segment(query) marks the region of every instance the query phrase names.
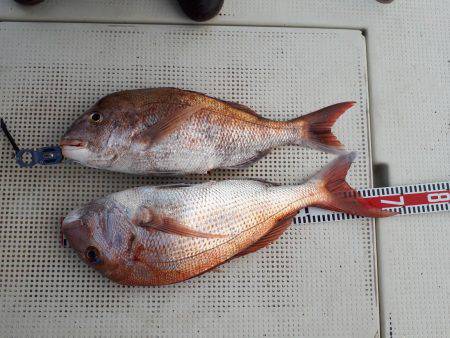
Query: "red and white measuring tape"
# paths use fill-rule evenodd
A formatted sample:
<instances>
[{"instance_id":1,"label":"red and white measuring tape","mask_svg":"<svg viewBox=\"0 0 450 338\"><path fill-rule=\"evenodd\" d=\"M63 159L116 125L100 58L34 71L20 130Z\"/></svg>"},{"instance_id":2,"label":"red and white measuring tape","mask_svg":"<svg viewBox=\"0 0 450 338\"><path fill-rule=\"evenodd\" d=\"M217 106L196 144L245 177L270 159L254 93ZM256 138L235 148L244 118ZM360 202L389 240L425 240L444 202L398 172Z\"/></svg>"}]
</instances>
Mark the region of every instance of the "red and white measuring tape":
<instances>
[{"instance_id":1,"label":"red and white measuring tape","mask_svg":"<svg viewBox=\"0 0 450 338\"><path fill-rule=\"evenodd\" d=\"M405 215L446 211L450 211L450 182L442 182L438 183L420 184L403 186L379 188L371 188L358 191L366 203L379 208L396 211L401 215ZM301 210L298 215L294 218L294 224L312 223L353 219L362 217L347 214L342 212L335 212L312 207L308 207Z\"/></svg>"}]
</instances>

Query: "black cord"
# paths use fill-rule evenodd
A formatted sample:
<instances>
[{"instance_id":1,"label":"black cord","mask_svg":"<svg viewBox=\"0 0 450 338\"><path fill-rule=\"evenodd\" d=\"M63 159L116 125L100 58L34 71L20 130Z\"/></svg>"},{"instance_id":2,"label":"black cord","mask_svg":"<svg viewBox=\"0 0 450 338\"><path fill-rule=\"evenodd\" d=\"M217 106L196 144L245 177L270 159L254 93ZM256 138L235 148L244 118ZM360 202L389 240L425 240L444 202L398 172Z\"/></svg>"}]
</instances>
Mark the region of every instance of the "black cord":
<instances>
[{"instance_id":1,"label":"black cord","mask_svg":"<svg viewBox=\"0 0 450 338\"><path fill-rule=\"evenodd\" d=\"M0 126L3 131L14 149L14 150L16 153L20 150L12 136L8 130L6 125L3 119L0 119Z\"/></svg>"}]
</instances>

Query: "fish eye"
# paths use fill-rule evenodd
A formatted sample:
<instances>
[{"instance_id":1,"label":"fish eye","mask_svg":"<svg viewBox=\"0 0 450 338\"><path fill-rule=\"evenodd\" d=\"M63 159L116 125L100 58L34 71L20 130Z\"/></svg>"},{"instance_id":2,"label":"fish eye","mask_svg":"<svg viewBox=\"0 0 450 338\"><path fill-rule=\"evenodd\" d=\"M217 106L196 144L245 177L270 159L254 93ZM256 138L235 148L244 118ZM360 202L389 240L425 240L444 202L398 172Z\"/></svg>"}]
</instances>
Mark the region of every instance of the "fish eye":
<instances>
[{"instance_id":1,"label":"fish eye","mask_svg":"<svg viewBox=\"0 0 450 338\"><path fill-rule=\"evenodd\" d=\"M86 258L89 262L93 264L97 264L101 263L101 261L99 257L100 255L98 249L92 246L90 246L86 249L85 254Z\"/></svg>"},{"instance_id":2,"label":"fish eye","mask_svg":"<svg viewBox=\"0 0 450 338\"><path fill-rule=\"evenodd\" d=\"M103 119L102 115L101 114L97 112L94 112L90 114L89 119L90 122L96 124L96 123L100 123Z\"/></svg>"}]
</instances>

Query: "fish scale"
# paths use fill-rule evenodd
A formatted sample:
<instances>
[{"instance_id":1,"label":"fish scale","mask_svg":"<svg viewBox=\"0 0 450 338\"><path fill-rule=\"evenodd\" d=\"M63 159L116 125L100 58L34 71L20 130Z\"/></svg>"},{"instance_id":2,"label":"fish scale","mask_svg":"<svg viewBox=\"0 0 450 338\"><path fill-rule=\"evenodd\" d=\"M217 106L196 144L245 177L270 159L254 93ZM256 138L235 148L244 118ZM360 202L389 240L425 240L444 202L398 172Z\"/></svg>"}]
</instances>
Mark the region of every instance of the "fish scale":
<instances>
[{"instance_id":1,"label":"fish scale","mask_svg":"<svg viewBox=\"0 0 450 338\"><path fill-rule=\"evenodd\" d=\"M223 239L210 239L179 236L160 232L148 234L142 239L143 245L162 253L162 256L153 254L145 259L157 260L157 267L167 269L174 268L178 271L196 271L203 269L206 261L211 264L217 260L228 259L266 233L280 213L285 213L301 206L302 201L298 201L287 210L283 210L297 199L304 187L268 187L267 184L256 181L224 181L222 182L210 182L188 188L182 188L171 190L158 190L158 188L139 188L113 195L111 199L116 201L128 209L135 209L137 200L142 205L162 206L160 211L167 215L177 217L178 221L193 229L209 232L226 234L231 236ZM205 205L202 201L206 199L209 203ZM226 244L226 249L220 248ZM129 196L136 195L135 199ZM178 206L172 209L172 205Z\"/></svg>"}]
</instances>

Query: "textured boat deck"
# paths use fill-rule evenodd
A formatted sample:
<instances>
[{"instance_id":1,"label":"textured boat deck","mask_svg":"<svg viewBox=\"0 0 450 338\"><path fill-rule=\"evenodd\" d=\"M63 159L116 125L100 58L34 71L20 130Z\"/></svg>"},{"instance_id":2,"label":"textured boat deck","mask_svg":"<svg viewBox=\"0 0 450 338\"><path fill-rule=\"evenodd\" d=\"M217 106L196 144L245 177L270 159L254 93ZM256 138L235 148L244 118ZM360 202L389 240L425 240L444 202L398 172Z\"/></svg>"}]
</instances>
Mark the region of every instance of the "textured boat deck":
<instances>
[{"instance_id":1,"label":"textured boat deck","mask_svg":"<svg viewBox=\"0 0 450 338\"><path fill-rule=\"evenodd\" d=\"M450 7L447 1L396 0L390 5L382 5L373 0L321 1L248 1L226 0L222 14L204 26L161 26L154 23L191 23L182 17L175 3L163 0L91 1L48 0L37 7L24 8L5 0L0 2L0 18L5 21L56 21L60 23L0 23L0 109L22 147L35 147L55 143L73 118L103 94L119 89L168 85L193 89L250 105L265 116L286 119L341 100L356 100L359 104L337 124L338 135L349 148L362 153L351 172L351 183L359 187L371 185L371 161L388 163L391 185L450 180L450 163L450 65ZM58 219L67 211L92 198L105 193L161 180L101 172L68 164L59 167L18 170L10 160L10 146L1 139L1 185L0 234L1 324L4 335L93 334L211 335L326 336L448 336L450 332L449 312L450 276L450 214L441 214L401 217L377 221L375 241L373 221L357 221L293 227L272 247L222 266L216 271L179 285L159 288L129 288L116 286L79 262L71 250L58 247ZM285 147L248 170L230 174L234 177L261 177L287 184L306 177L332 158L314 151ZM231 175L223 170L212 176L220 179ZM108 24L67 24L62 22L103 22ZM297 27L321 27L327 30Z\"/></svg>"}]
</instances>

